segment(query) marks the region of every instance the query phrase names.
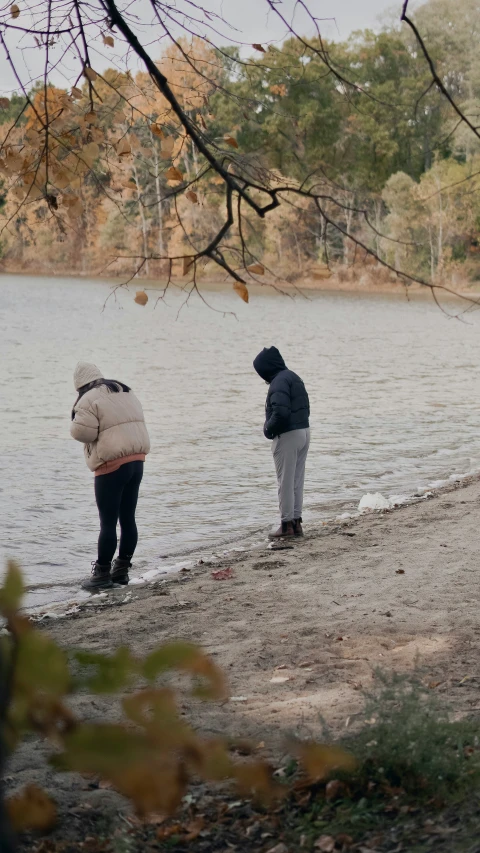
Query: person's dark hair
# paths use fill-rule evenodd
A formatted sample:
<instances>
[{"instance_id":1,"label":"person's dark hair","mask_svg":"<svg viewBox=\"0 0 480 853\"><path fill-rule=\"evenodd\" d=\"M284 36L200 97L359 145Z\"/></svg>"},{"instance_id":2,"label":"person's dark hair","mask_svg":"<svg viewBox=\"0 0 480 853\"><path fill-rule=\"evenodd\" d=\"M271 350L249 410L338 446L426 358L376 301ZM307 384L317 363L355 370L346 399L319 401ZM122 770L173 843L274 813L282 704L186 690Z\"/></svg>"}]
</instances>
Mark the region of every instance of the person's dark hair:
<instances>
[{"instance_id":1,"label":"person's dark hair","mask_svg":"<svg viewBox=\"0 0 480 853\"><path fill-rule=\"evenodd\" d=\"M108 388L110 392L117 393L121 391L128 392L131 390L128 386L123 383L116 380L111 380L102 378L90 382L78 389L78 396L74 404L71 415L71 419L74 420L75 414L75 407L81 398L91 389L104 385Z\"/></svg>"}]
</instances>

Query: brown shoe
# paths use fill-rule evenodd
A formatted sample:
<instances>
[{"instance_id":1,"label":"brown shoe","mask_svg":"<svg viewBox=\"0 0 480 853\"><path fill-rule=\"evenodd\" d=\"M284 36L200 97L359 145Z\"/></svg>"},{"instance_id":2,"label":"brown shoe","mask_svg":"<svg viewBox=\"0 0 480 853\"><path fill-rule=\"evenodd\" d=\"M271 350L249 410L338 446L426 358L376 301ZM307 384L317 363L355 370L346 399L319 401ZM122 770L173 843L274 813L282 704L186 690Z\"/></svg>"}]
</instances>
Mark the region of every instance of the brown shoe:
<instances>
[{"instance_id":1,"label":"brown shoe","mask_svg":"<svg viewBox=\"0 0 480 853\"><path fill-rule=\"evenodd\" d=\"M301 517L293 521L294 535L297 537L303 537L304 535L302 524L303 521Z\"/></svg>"},{"instance_id":2,"label":"brown shoe","mask_svg":"<svg viewBox=\"0 0 480 853\"><path fill-rule=\"evenodd\" d=\"M278 530L274 532L269 534L269 539L273 540L282 538L293 537L295 534L294 529L293 522L289 521L290 522L282 522Z\"/></svg>"}]
</instances>

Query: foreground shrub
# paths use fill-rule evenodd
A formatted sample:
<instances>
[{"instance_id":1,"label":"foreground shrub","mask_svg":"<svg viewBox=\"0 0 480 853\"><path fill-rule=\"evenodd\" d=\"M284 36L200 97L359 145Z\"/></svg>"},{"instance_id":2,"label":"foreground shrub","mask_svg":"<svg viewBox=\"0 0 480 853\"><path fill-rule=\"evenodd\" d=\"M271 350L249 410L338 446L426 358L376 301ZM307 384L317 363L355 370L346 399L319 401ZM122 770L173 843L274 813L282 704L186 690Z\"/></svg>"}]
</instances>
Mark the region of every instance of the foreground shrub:
<instances>
[{"instance_id":1,"label":"foreground shrub","mask_svg":"<svg viewBox=\"0 0 480 853\"><path fill-rule=\"evenodd\" d=\"M180 642L166 644L143 658L136 658L126 646L108 655L80 651L68 653L18 611L23 593L22 575L17 565L11 561L0 596L0 612L6 621L6 629L0 639L0 773L2 777L7 758L27 733L34 732L49 739L55 749L50 761L56 769L95 775L111 783L115 789L129 799L140 817L152 812L170 814L178 807L192 779L233 782L241 794L268 802L286 791L273 777L273 769L265 762L250 758L240 761L232 759L227 739L202 737L180 715L173 687L159 684L159 679L168 672L180 672L192 677L191 695L205 701L223 700L227 696L223 674L202 651L191 644ZM56 807L45 792L32 784L6 803L0 790L0 851L7 853L15 849L11 828L47 830L56 823ZM89 723L77 718L68 705L68 697L77 691L87 689L96 693L115 693L134 686L138 689L120 698L123 721L119 723ZM317 771L324 777L334 768L353 768L354 761L342 749L317 746L320 751L314 763Z\"/></svg>"}]
</instances>

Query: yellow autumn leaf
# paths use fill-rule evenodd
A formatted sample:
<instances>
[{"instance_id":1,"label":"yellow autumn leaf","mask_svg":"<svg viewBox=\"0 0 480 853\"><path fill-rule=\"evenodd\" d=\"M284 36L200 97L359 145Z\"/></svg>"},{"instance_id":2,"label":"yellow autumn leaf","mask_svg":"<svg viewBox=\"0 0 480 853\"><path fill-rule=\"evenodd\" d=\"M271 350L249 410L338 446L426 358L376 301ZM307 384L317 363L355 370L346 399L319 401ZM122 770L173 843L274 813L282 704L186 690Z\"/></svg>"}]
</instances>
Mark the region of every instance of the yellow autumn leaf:
<instances>
[{"instance_id":1,"label":"yellow autumn leaf","mask_svg":"<svg viewBox=\"0 0 480 853\"><path fill-rule=\"evenodd\" d=\"M192 203L197 204L198 202L198 197L196 192L192 190L190 190L185 194L187 199L189 199Z\"/></svg>"},{"instance_id":2,"label":"yellow autumn leaf","mask_svg":"<svg viewBox=\"0 0 480 853\"><path fill-rule=\"evenodd\" d=\"M98 158L100 151L98 144L95 142L91 142L84 146L80 154L80 156L86 165L91 168L95 160Z\"/></svg>"},{"instance_id":3,"label":"yellow autumn leaf","mask_svg":"<svg viewBox=\"0 0 480 853\"><path fill-rule=\"evenodd\" d=\"M98 76L94 69L89 66L85 66L84 69L83 73L86 78L91 82L94 82L97 78Z\"/></svg>"},{"instance_id":4,"label":"yellow autumn leaf","mask_svg":"<svg viewBox=\"0 0 480 853\"><path fill-rule=\"evenodd\" d=\"M96 114L93 110L89 112L84 116L85 123L92 124L96 121Z\"/></svg>"},{"instance_id":5,"label":"yellow autumn leaf","mask_svg":"<svg viewBox=\"0 0 480 853\"><path fill-rule=\"evenodd\" d=\"M131 154L131 147L127 138L125 137L119 141L116 146L116 151L119 157L124 156Z\"/></svg>"},{"instance_id":6,"label":"yellow autumn leaf","mask_svg":"<svg viewBox=\"0 0 480 853\"><path fill-rule=\"evenodd\" d=\"M169 159L171 156L174 147L175 141L173 136L169 136L162 140L161 145L161 155L163 159Z\"/></svg>"},{"instance_id":7,"label":"yellow autumn leaf","mask_svg":"<svg viewBox=\"0 0 480 853\"><path fill-rule=\"evenodd\" d=\"M165 173L165 177L167 180L176 181L180 182L183 181L183 174L174 166L172 166L167 169Z\"/></svg>"},{"instance_id":8,"label":"yellow autumn leaf","mask_svg":"<svg viewBox=\"0 0 480 853\"><path fill-rule=\"evenodd\" d=\"M162 139L165 137L164 131L163 130L161 126L157 123L153 123L149 126L153 134L158 137Z\"/></svg>"},{"instance_id":9,"label":"yellow autumn leaf","mask_svg":"<svg viewBox=\"0 0 480 853\"><path fill-rule=\"evenodd\" d=\"M18 185L14 188L14 189L10 191L10 195L17 201L23 201L25 197L26 193L26 189L25 188Z\"/></svg>"},{"instance_id":10,"label":"yellow autumn leaf","mask_svg":"<svg viewBox=\"0 0 480 853\"><path fill-rule=\"evenodd\" d=\"M183 257L183 276L187 275L194 262L194 259L190 256Z\"/></svg>"},{"instance_id":11,"label":"yellow autumn leaf","mask_svg":"<svg viewBox=\"0 0 480 853\"><path fill-rule=\"evenodd\" d=\"M258 275L264 275L265 271L265 270L264 266L260 263L257 262L252 264L247 267L248 272Z\"/></svg>"},{"instance_id":12,"label":"yellow autumn leaf","mask_svg":"<svg viewBox=\"0 0 480 853\"><path fill-rule=\"evenodd\" d=\"M244 283L240 282L235 282L233 286L235 291L241 298L244 302L249 303L249 294L248 289Z\"/></svg>"},{"instance_id":13,"label":"yellow autumn leaf","mask_svg":"<svg viewBox=\"0 0 480 853\"><path fill-rule=\"evenodd\" d=\"M108 36L103 36L103 42L106 46L113 47L114 47L114 40L112 36L106 35Z\"/></svg>"},{"instance_id":14,"label":"yellow autumn leaf","mask_svg":"<svg viewBox=\"0 0 480 853\"><path fill-rule=\"evenodd\" d=\"M134 300L138 305L144 306L147 304L148 300L148 296L145 291L141 290L143 291L137 291Z\"/></svg>"},{"instance_id":15,"label":"yellow autumn leaf","mask_svg":"<svg viewBox=\"0 0 480 853\"><path fill-rule=\"evenodd\" d=\"M95 142L104 142L105 140L105 135L104 131L97 127L96 127L91 126L89 130L90 134L92 138Z\"/></svg>"},{"instance_id":16,"label":"yellow autumn leaf","mask_svg":"<svg viewBox=\"0 0 480 853\"><path fill-rule=\"evenodd\" d=\"M50 830L55 825L57 813L55 805L45 791L33 784L29 784L19 793L7 800L7 810L13 827L15 831L29 830L44 831Z\"/></svg>"},{"instance_id":17,"label":"yellow autumn leaf","mask_svg":"<svg viewBox=\"0 0 480 853\"><path fill-rule=\"evenodd\" d=\"M338 770L342 770L346 772L353 772L357 764L355 757L350 753L341 747L329 744L325 745L309 741L295 743L293 747L299 757L301 765L311 780L318 781L327 778L332 771Z\"/></svg>"},{"instance_id":18,"label":"yellow autumn leaf","mask_svg":"<svg viewBox=\"0 0 480 853\"><path fill-rule=\"evenodd\" d=\"M73 86L71 90L71 94L73 98L78 99L82 98L83 96L83 92L78 88L74 86Z\"/></svg>"},{"instance_id":19,"label":"yellow autumn leaf","mask_svg":"<svg viewBox=\"0 0 480 853\"><path fill-rule=\"evenodd\" d=\"M266 52L264 47L261 44L255 43L251 45L254 49L260 52L264 53Z\"/></svg>"},{"instance_id":20,"label":"yellow autumn leaf","mask_svg":"<svg viewBox=\"0 0 480 853\"><path fill-rule=\"evenodd\" d=\"M45 198L45 193L43 188L36 185L32 185L28 191L27 198L29 202L35 201Z\"/></svg>"},{"instance_id":21,"label":"yellow autumn leaf","mask_svg":"<svg viewBox=\"0 0 480 853\"><path fill-rule=\"evenodd\" d=\"M74 195L63 195L63 205L67 210L68 214L70 218L76 218L82 215L83 209L83 204L81 198Z\"/></svg>"},{"instance_id":22,"label":"yellow autumn leaf","mask_svg":"<svg viewBox=\"0 0 480 853\"><path fill-rule=\"evenodd\" d=\"M62 190L68 187L72 176L66 169L60 168L57 171L53 172L51 180L54 186L58 189Z\"/></svg>"},{"instance_id":23,"label":"yellow autumn leaf","mask_svg":"<svg viewBox=\"0 0 480 853\"><path fill-rule=\"evenodd\" d=\"M20 10L18 6L19 5L13 4L10 8L11 17L14 19L18 18L20 14Z\"/></svg>"},{"instance_id":24,"label":"yellow autumn leaf","mask_svg":"<svg viewBox=\"0 0 480 853\"><path fill-rule=\"evenodd\" d=\"M232 135L228 133L224 135L224 139L227 144L234 148L238 149L239 146L237 141Z\"/></svg>"},{"instance_id":25,"label":"yellow autumn leaf","mask_svg":"<svg viewBox=\"0 0 480 853\"><path fill-rule=\"evenodd\" d=\"M132 150L137 150L141 149L142 145L140 138L134 133L130 132L128 139Z\"/></svg>"}]
</instances>

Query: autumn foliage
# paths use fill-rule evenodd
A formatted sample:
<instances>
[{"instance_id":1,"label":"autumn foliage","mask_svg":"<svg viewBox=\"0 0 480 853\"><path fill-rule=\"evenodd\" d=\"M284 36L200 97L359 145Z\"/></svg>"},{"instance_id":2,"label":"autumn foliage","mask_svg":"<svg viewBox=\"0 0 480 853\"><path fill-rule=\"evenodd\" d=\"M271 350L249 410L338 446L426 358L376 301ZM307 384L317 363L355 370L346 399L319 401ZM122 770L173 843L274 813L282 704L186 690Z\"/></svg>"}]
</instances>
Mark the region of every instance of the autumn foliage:
<instances>
[{"instance_id":1,"label":"autumn foliage","mask_svg":"<svg viewBox=\"0 0 480 853\"><path fill-rule=\"evenodd\" d=\"M245 58L233 43L221 48L187 29L182 37L171 37L155 59L135 37L133 19L106 0L109 16L100 27L72 0L72 14L84 14L85 46L80 48L82 30L75 24L72 33L78 41L77 75L68 89L57 88L48 77L48 51L45 77L10 98L0 97L0 262L4 269L64 272L152 279L164 289L174 283L189 295L202 279L220 276L231 281L238 296L248 303L250 284L291 282L358 279L383 263L385 280L442 284L478 277L478 140L436 85L411 30L388 27L378 33L360 32L346 44L335 44L294 33L282 46L251 44L252 56ZM477 8L474 0L464 0L459 14L452 0L428 0L415 19L428 36L437 72L466 116L476 114L479 92L475 68ZM123 42L142 60L145 71L97 69L88 49L100 43L108 54ZM41 52L60 41L59 33L33 35L25 22L26 32ZM0 13L1 25L19 27L24 19L21 7ZM441 25L445 19L453 21L447 39Z\"/></svg>"}]
</instances>

